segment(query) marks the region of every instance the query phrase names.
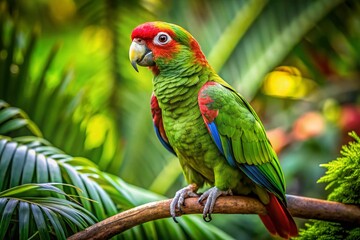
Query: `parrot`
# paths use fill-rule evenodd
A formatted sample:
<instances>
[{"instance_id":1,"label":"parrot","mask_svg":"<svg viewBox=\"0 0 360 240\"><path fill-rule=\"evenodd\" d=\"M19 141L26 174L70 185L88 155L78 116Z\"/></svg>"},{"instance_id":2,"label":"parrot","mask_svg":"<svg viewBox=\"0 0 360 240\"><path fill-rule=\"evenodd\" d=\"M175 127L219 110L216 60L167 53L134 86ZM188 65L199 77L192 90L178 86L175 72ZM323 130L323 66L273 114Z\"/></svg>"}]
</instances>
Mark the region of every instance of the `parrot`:
<instances>
[{"instance_id":1,"label":"parrot","mask_svg":"<svg viewBox=\"0 0 360 240\"><path fill-rule=\"evenodd\" d=\"M177 191L170 204L170 214L176 223L176 210L181 210L186 198L199 196L198 190L203 187L211 186L198 197L199 204L204 204L203 219L209 222L218 196L234 195L248 195L257 197L266 209L266 214L259 214L260 219L271 234L286 239L298 235L296 223L287 209L284 175L277 156L266 134L264 126L256 113L249 103L237 91L218 75L210 65L196 40L187 30L175 24L159 21L142 23L134 28L131 34L131 43L129 51L129 58L132 66L138 72L138 66L148 67L153 74L152 84L153 88L150 104L155 132L162 145L178 158L186 181L189 185Z\"/></svg>"}]
</instances>

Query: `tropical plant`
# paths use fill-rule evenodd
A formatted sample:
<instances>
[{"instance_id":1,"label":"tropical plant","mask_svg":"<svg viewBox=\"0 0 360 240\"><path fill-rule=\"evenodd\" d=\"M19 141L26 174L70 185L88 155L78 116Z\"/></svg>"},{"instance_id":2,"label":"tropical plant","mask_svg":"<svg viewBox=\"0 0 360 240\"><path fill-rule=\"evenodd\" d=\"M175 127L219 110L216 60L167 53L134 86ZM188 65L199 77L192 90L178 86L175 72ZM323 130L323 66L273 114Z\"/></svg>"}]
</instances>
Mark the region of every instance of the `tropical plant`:
<instances>
[{"instance_id":1,"label":"tropical plant","mask_svg":"<svg viewBox=\"0 0 360 240\"><path fill-rule=\"evenodd\" d=\"M360 204L360 177L359 173L360 159L360 139L355 132L351 132L350 135L355 141L343 146L341 153L342 156L333 161L321 166L327 168L326 174L317 181L323 183L327 183L326 189L333 188L332 192L328 196L328 200L346 203L347 204ZM320 235L322 239L360 239L360 227L355 225L335 223L316 220L313 220L306 224L306 229L300 232L300 239L317 239Z\"/></svg>"},{"instance_id":2,"label":"tropical plant","mask_svg":"<svg viewBox=\"0 0 360 240\"><path fill-rule=\"evenodd\" d=\"M50 239L50 236L60 239L64 239L72 233L81 230L90 225L95 223L96 219L91 213L78 204L58 196L66 197L71 199L72 198L60 189L50 184L21 184L0 192L0 210L1 218L0 235L1 239L27 239L31 238ZM57 197L51 197L52 193L58 195Z\"/></svg>"}]
</instances>

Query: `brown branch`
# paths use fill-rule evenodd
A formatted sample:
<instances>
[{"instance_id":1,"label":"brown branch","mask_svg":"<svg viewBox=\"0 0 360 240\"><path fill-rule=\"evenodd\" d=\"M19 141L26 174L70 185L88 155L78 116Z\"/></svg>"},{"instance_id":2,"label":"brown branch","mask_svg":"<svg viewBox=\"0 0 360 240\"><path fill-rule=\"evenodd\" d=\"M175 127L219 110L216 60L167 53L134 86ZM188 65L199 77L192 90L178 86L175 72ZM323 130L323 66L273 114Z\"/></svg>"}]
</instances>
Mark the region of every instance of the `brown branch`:
<instances>
[{"instance_id":1,"label":"brown branch","mask_svg":"<svg viewBox=\"0 0 360 240\"><path fill-rule=\"evenodd\" d=\"M133 227L149 221L170 217L169 207L171 199L153 202L139 206L117 214L91 226L84 230L73 235L68 238L69 240L90 239L107 239L124 231ZM342 203L328 201L291 195L287 195L288 209L294 217L309 219L314 219L345 223L349 223L360 226L360 206L342 204ZM262 204L257 200L253 198L241 196L227 196L225 197L220 197L216 202L214 213L231 214L264 214L266 210ZM189 198L185 200L185 205L182 210L182 214L195 214L202 213L203 207L197 202L197 198Z\"/></svg>"}]
</instances>

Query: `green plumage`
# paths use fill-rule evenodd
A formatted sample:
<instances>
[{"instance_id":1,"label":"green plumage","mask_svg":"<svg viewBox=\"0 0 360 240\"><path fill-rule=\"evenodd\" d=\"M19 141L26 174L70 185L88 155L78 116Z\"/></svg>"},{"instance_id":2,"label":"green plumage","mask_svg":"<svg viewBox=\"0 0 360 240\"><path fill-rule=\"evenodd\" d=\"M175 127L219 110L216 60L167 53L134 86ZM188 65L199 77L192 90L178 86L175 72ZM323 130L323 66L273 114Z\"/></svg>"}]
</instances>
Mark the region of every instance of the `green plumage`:
<instances>
[{"instance_id":1,"label":"green plumage","mask_svg":"<svg viewBox=\"0 0 360 240\"><path fill-rule=\"evenodd\" d=\"M153 78L154 93L158 100L162 113L164 128L169 142L179 158L186 180L190 183L195 183L200 187L206 182L217 187L222 190L232 189L236 194L248 194L252 192L260 195L265 204L268 202L267 195L258 189L252 181L239 169L231 167L218 150L207 129L199 109L198 98L198 93L205 83L211 81L225 83L210 67L191 67L192 71L183 71L186 76L178 75L179 69L170 77L168 71L166 78L160 74ZM217 125L222 138L231 138L233 152L237 162L253 165L265 164L261 167L263 172L268 174L274 185L278 186L281 194L276 194L285 202L285 191L283 175L273 151L267 139L262 125L252 108L236 93L231 89L225 87L221 90L208 88L207 94L212 96L214 102L211 107L221 109L215 121ZM182 67L187 68L186 64Z\"/></svg>"}]
</instances>

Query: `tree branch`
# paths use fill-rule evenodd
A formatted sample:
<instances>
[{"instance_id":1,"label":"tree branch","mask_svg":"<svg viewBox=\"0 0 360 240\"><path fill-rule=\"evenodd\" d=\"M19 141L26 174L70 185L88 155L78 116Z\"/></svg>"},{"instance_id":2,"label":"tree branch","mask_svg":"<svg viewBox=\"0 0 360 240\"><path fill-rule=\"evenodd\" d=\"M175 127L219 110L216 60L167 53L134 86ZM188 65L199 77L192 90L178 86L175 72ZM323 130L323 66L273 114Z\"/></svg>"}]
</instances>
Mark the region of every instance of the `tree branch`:
<instances>
[{"instance_id":1,"label":"tree branch","mask_svg":"<svg viewBox=\"0 0 360 240\"><path fill-rule=\"evenodd\" d=\"M149 221L170 217L169 207L171 199L153 202L139 206L117 214L91 226L84 230L73 235L68 238L69 240L92 239L107 239L124 231L133 227ZM355 205L347 205L341 203L290 195L287 195L288 209L294 217L309 219L314 219L359 225L360 227L360 207ZM256 199L243 196L228 196L224 197L219 197L214 208L214 213L231 214L264 214L266 211L263 205ZM203 206L198 203L196 198L189 198L185 200L185 205L182 209L182 214L198 214L203 212ZM178 212L179 216L182 215Z\"/></svg>"}]
</instances>

